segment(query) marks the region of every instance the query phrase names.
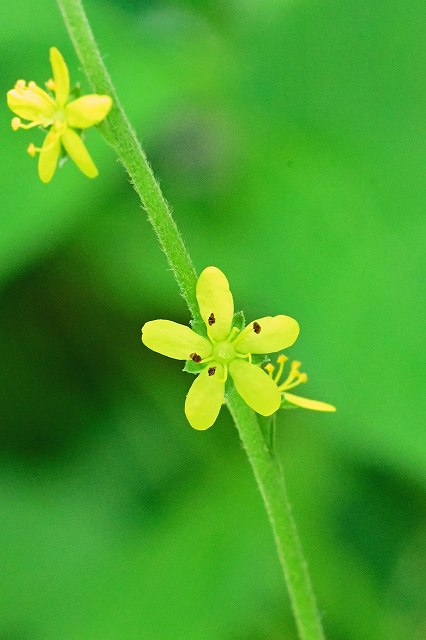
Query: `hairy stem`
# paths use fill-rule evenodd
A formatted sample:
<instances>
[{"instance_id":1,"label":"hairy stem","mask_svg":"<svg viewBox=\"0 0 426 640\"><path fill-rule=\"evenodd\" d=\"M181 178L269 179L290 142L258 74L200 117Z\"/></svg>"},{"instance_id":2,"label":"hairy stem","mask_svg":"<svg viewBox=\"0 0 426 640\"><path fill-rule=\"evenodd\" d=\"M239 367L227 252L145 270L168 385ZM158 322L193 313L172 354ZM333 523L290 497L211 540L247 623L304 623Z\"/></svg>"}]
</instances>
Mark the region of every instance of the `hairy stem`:
<instances>
[{"instance_id":1,"label":"hairy stem","mask_svg":"<svg viewBox=\"0 0 426 640\"><path fill-rule=\"evenodd\" d=\"M196 282L196 273L188 252L140 144L120 103L108 72L105 67L82 5L81 0L57 0L60 9L77 53L92 87L98 93L111 95L114 105L107 119L100 127L105 138L114 148L127 171L157 236L183 296L193 317L200 318L195 294ZM283 477L277 461L273 458L262 434L255 414L231 388L228 400L228 406L251 464L272 528L279 557L287 584L298 629L301 640L324 640L321 624L306 565L286 493Z\"/></svg>"},{"instance_id":2,"label":"hairy stem","mask_svg":"<svg viewBox=\"0 0 426 640\"><path fill-rule=\"evenodd\" d=\"M99 127L108 143L115 149L131 180L152 225L182 294L193 317L199 319L199 311L195 295L196 275L194 267L172 215L171 210L162 193L139 141L121 105L108 72L105 66L83 7L80 0L57 0L59 7L78 56L90 83L96 93L110 95L113 99L113 106L108 117Z\"/></svg>"},{"instance_id":3,"label":"hairy stem","mask_svg":"<svg viewBox=\"0 0 426 640\"><path fill-rule=\"evenodd\" d=\"M227 403L249 460L270 521L280 561L286 581L299 634L301 640L323 640L324 636L311 582L288 499L283 475L278 460L272 456L262 433L255 415L232 388L229 393Z\"/></svg>"}]
</instances>

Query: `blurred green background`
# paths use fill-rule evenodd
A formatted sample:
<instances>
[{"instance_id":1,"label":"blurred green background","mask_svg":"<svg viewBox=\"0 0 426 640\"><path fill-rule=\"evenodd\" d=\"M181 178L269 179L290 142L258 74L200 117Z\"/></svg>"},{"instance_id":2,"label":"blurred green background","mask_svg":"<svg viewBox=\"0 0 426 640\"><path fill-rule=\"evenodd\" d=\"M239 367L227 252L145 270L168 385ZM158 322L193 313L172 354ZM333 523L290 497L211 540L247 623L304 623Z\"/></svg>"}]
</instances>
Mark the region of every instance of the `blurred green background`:
<instances>
[{"instance_id":1,"label":"blurred green background","mask_svg":"<svg viewBox=\"0 0 426 640\"><path fill-rule=\"evenodd\" d=\"M311 379L300 394L337 404L336 415L291 410L280 415L277 441L286 470L290 493L329 640L420 640L426 637L424 488L426 477L423 370L426 125L425 0L359 2L355 0L87 0L86 7L117 90L139 134L199 270L214 263L229 277L237 306L250 318L283 312L299 319L302 335L288 354L301 360ZM68 162L46 187L37 179L36 162L24 152L30 141L41 142L42 132L12 132L4 98L1 105L0 322L0 563L1 569L0 640L295 640L296 636L266 517L236 433L225 409L215 427L205 433L193 432L184 418L183 401L193 377L180 372L181 364L150 352L140 344L140 326L147 320L163 317L186 323L189 315L124 171L97 131L89 131L88 144L102 174L92 183ZM41 83L49 78L48 48L55 44L67 58L73 78L89 89L53 0L25 0L0 5L1 84L4 93L21 77Z\"/></svg>"}]
</instances>

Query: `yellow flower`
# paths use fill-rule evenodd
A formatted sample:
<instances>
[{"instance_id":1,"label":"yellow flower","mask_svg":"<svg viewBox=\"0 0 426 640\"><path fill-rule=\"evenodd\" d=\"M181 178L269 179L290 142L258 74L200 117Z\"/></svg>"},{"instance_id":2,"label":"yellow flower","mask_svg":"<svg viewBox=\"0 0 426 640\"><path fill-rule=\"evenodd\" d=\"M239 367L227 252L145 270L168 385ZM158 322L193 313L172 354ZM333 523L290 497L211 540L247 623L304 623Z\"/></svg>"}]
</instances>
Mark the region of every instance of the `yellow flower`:
<instances>
[{"instance_id":1,"label":"yellow flower","mask_svg":"<svg viewBox=\"0 0 426 640\"><path fill-rule=\"evenodd\" d=\"M40 179L46 184L51 180L56 169L62 146L77 166L86 176L93 178L98 175L98 171L85 146L77 130L86 129L99 123L106 117L112 105L110 96L93 94L83 96L70 101L70 84L68 68L60 52L54 46L49 50L53 76L46 84L49 93L40 88L35 82L31 81L27 84L24 80L18 80L14 88L7 93L8 106L18 116L12 119L12 130L28 129L38 126L49 129L41 148L37 148L31 143L28 148L28 153L33 157L40 152L38 170ZM28 124L22 123L21 118L28 120Z\"/></svg>"},{"instance_id":2,"label":"yellow flower","mask_svg":"<svg viewBox=\"0 0 426 640\"><path fill-rule=\"evenodd\" d=\"M299 332L299 325L293 318L283 315L264 317L250 323L242 330L233 325L234 315L234 304L228 281L225 276L217 267L209 266L202 272L197 282L196 293L201 317L205 324L207 337L200 335L187 326L166 320L149 321L142 327L142 341L149 348L163 355L180 360L187 360L200 365L201 371L188 392L185 404L185 414L192 427L202 431L213 425L224 401L225 385L229 373L237 391L246 403L257 412L265 416L271 415L279 409L281 402L281 394L276 384L261 367L252 363L252 354L261 354L279 351L294 344Z\"/></svg>"},{"instance_id":3,"label":"yellow flower","mask_svg":"<svg viewBox=\"0 0 426 640\"><path fill-rule=\"evenodd\" d=\"M333 412L337 409L332 405L322 402L301 397L288 392L288 390L301 384L307 382L307 374L300 372L301 361L293 361L290 366L290 371L286 379L280 385L279 382L283 373L285 362L289 359L282 354L277 358L278 368L277 373L273 376L275 369L274 365L268 363L265 368L271 378L278 385L278 389L282 392L284 400L293 405L307 409L326 412Z\"/></svg>"}]
</instances>

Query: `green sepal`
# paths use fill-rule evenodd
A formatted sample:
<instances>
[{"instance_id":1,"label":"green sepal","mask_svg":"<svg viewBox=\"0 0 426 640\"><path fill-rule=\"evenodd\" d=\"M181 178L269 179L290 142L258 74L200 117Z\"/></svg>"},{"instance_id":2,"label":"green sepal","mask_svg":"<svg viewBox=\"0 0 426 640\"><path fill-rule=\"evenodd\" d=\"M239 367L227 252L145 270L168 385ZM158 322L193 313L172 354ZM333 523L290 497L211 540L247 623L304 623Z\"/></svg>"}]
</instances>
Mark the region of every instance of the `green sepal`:
<instances>
[{"instance_id":1,"label":"green sepal","mask_svg":"<svg viewBox=\"0 0 426 640\"><path fill-rule=\"evenodd\" d=\"M199 319L191 319L190 322L191 329L197 334L207 338L207 329L205 324L203 320Z\"/></svg>"},{"instance_id":2,"label":"green sepal","mask_svg":"<svg viewBox=\"0 0 426 640\"><path fill-rule=\"evenodd\" d=\"M206 364L207 363L198 363L191 360L187 360L183 369L183 371L196 375L197 375L205 368Z\"/></svg>"},{"instance_id":3,"label":"green sepal","mask_svg":"<svg viewBox=\"0 0 426 640\"><path fill-rule=\"evenodd\" d=\"M240 332L244 329L245 325L245 317L243 311L239 311L235 313L234 312L232 326L237 328Z\"/></svg>"}]
</instances>

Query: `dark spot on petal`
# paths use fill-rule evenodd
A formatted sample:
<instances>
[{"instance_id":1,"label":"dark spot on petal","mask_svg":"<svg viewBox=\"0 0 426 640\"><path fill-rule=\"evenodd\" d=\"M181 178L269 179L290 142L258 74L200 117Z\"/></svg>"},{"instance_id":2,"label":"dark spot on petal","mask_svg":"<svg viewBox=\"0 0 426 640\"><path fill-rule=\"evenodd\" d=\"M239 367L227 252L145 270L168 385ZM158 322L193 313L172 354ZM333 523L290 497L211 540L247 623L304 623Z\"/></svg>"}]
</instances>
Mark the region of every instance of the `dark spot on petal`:
<instances>
[{"instance_id":1,"label":"dark spot on petal","mask_svg":"<svg viewBox=\"0 0 426 640\"><path fill-rule=\"evenodd\" d=\"M210 367L208 370L208 375L210 376L214 375L216 371L216 367Z\"/></svg>"},{"instance_id":2,"label":"dark spot on petal","mask_svg":"<svg viewBox=\"0 0 426 640\"><path fill-rule=\"evenodd\" d=\"M261 331L261 327L257 322L253 322L253 329L256 334L259 334Z\"/></svg>"},{"instance_id":3,"label":"dark spot on petal","mask_svg":"<svg viewBox=\"0 0 426 640\"><path fill-rule=\"evenodd\" d=\"M215 317L213 312L209 315L208 322L209 326L212 326L216 321Z\"/></svg>"},{"instance_id":4,"label":"dark spot on petal","mask_svg":"<svg viewBox=\"0 0 426 640\"><path fill-rule=\"evenodd\" d=\"M191 352L190 357L193 361L197 363L201 362L201 358L202 359L200 355L196 353L192 353Z\"/></svg>"}]
</instances>

